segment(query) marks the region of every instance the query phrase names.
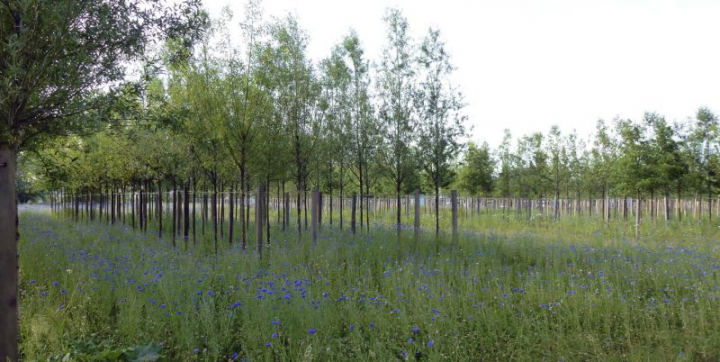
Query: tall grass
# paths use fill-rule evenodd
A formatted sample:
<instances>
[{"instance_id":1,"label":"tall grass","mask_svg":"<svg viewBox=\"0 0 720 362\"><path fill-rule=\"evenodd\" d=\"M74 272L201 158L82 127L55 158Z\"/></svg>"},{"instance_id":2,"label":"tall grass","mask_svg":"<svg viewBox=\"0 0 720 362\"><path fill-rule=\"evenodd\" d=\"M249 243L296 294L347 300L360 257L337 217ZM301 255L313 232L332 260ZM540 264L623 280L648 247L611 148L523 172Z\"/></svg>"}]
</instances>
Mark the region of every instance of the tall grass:
<instances>
[{"instance_id":1,"label":"tall grass","mask_svg":"<svg viewBox=\"0 0 720 362\"><path fill-rule=\"evenodd\" d=\"M596 220L525 220L497 217L460 219L464 231L457 240L424 232L416 241L411 230L404 230L398 238L396 230L379 227L353 235L325 225L316 245L306 236L298 240L297 231L272 230L272 244L259 259L250 242L247 251L222 243L219 255L214 254L207 238L173 248L168 240L136 232L126 226L73 222L38 213L23 213L21 221L21 311L22 347L26 360L41 360L68 352L75 341L104 341L114 345L162 344L162 353L169 361L210 361L443 360L454 361L477 360L565 361L588 360L716 360L720 357L719 248L709 237L716 235L710 224L646 225L641 241L632 239L632 227L620 222L606 226Z\"/></svg>"}]
</instances>

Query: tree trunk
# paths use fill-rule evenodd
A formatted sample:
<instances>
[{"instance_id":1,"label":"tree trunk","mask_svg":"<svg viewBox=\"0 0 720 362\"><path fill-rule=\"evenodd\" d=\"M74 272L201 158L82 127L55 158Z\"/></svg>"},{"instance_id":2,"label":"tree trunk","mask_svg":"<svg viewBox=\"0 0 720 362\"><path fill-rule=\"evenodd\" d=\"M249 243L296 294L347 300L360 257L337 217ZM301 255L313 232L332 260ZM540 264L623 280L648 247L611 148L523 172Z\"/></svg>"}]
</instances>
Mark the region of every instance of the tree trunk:
<instances>
[{"instance_id":1,"label":"tree trunk","mask_svg":"<svg viewBox=\"0 0 720 362\"><path fill-rule=\"evenodd\" d=\"M184 215L183 230L184 231L183 235L186 247L188 242L189 237L190 223L190 185L188 180L184 187L184 194L183 198L184 204L184 210L183 217Z\"/></svg>"},{"instance_id":2,"label":"tree trunk","mask_svg":"<svg viewBox=\"0 0 720 362\"><path fill-rule=\"evenodd\" d=\"M240 170L240 190L241 194L240 196L239 215L241 226L241 245L243 252L246 247L246 230L245 207L245 202L246 202L245 198L246 194L245 190L246 184L245 176L246 178L244 166Z\"/></svg>"},{"instance_id":3,"label":"tree trunk","mask_svg":"<svg viewBox=\"0 0 720 362\"><path fill-rule=\"evenodd\" d=\"M401 229L401 201L400 196L401 186L399 182L397 185L396 183L396 205L397 209L396 212L397 234L400 235Z\"/></svg>"},{"instance_id":4,"label":"tree trunk","mask_svg":"<svg viewBox=\"0 0 720 362\"><path fill-rule=\"evenodd\" d=\"M436 231L436 238L439 234L439 185L435 184L435 211Z\"/></svg>"},{"instance_id":5,"label":"tree trunk","mask_svg":"<svg viewBox=\"0 0 720 362\"><path fill-rule=\"evenodd\" d=\"M231 182L230 194L229 203L229 218L228 237L229 235L228 241L229 245L233 244L234 221L234 212L235 208L234 201L234 186L235 186L234 182Z\"/></svg>"},{"instance_id":6,"label":"tree trunk","mask_svg":"<svg viewBox=\"0 0 720 362\"><path fill-rule=\"evenodd\" d=\"M3 143L0 147L0 361L19 361L18 347L19 335L18 289L19 267L18 243L19 239L18 225L19 221L15 186L16 170L16 159L17 155L15 149Z\"/></svg>"},{"instance_id":7,"label":"tree trunk","mask_svg":"<svg viewBox=\"0 0 720 362\"><path fill-rule=\"evenodd\" d=\"M177 185L175 181L173 181L172 198L173 198L172 211L172 230L171 228L172 236L172 246L174 247L176 246L177 224L178 226L177 219L177 206L178 202L177 197Z\"/></svg>"},{"instance_id":8,"label":"tree trunk","mask_svg":"<svg viewBox=\"0 0 720 362\"><path fill-rule=\"evenodd\" d=\"M260 257L262 256L263 242L263 207L262 208L264 196L264 189L262 183L258 189L256 197L255 208L256 235L256 243L258 255Z\"/></svg>"},{"instance_id":9,"label":"tree trunk","mask_svg":"<svg viewBox=\"0 0 720 362\"><path fill-rule=\"evenodd\" d=\"M196 205L197 199L196 201L197 189L197 179L194 179L192 183L193 184L192 209L192 218L193 242L194 246L196 243Z\"/></svg>"},{"instance_id":10,"label":"tree trunk","mask_svg":"<svg viewBox=\"0 0 720 362\"><path fill-rule=\"evenodd\" d=\"M162 215L162 181L158 181L157 189L158 195L157 194L158 204L157 210L158 214L158 238L161 239L162 237L163 232Z\"/></svg>"},{"instance_id":11,"label":"tree trunk","mask_svg":"<svg viewBox=\"0 0 720 362\"><path fill-rule=\"evenodd\" d=\"M314 187L312 191L311 220L312 235L313 243L315 244L317 243L318 233L319 213L320 211L319 202L320 198L318 188Z\"/></svg>"},{"instance_id":12,"label":"tree trunk","mask_svg":"<svg viewBox=\"0 0 720 362\"><path fill-rule=\"evenodd\" d=\"M640 194L638 191L637 195L636 214L635 233L635 237L639 239L640 233L641 213L641 201Z\"/></svg>"}]
</instances>

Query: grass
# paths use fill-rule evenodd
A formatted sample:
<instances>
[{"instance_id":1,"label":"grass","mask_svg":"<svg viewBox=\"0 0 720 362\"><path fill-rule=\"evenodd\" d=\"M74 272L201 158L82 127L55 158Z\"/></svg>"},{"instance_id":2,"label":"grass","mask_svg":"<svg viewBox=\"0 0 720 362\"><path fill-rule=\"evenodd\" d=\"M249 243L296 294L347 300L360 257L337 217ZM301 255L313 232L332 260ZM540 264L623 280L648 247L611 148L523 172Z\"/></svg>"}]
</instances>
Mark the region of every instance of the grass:
<instances>
[{"instance_id":1,"label":"grass","mask_svg":"<svg viewBox=\"0 0 720 362\"><path fill-rule=\"evenodd\" d=\"M73 222L45 214L30 211L21 217L21 313L22 349L26 360L42 360L69 353L79 342L123 346L160 345L163 358L170 361L249 361L424 360L610 361L713 360L720 358L719 247L713 242L717 227L706 221L644 223L642 239L635 241L631 223L618 222L607 225L591 218L569 218L558 222L540 218L529 220L490 215L478 218L461 218L462 235L455 241L443 235L438 239L426 232L416 241L412 232L380 228L355 235L325 226L316 245L306 235L298 241L296 232L272 231L272 243L261 260L252 252L221 243L221 252L215 256L209 241L172 248L169 241L138 233L125 226ZM378 223L390 223L391 215L376 219ZM449 223L449 215L442 215L443 228ZM422 225L432 225L428 214Z\"/></svg>"}]
</instances>

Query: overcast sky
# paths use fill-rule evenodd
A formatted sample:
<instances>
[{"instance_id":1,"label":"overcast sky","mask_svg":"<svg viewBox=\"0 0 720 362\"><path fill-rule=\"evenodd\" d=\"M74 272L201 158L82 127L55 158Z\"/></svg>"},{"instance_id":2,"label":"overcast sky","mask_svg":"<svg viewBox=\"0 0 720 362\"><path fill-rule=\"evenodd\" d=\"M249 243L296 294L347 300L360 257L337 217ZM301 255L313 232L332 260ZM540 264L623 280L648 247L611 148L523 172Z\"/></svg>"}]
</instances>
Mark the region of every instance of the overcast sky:
<instances>
[{"instance_id":1,"label":"overcast sky","mask_svg":"<svg viewBox=\"0 0 720 362\"><path fill-rule=\"evenodd\" d=\"M418 42L431 26L440 30L457 68L454 80L465 95L467 105L465 112L473 129L470 139L489 142L495 148L500 142L504 128L510 129L514 137L537 131L547 132L554 123L565 132L576 130L583 137L592 133L599 118L611 121L615 116L639 120L646 111L659 112L670 121L690 118L701 105L720 112L720 0L507 0L485 1L455 0L434 1L428 0L263 0L266 17L294 14L310 36L309 55L314 61L327 57L331 49L352 27L356 30L371 61L378 61L386 40L382 18L387 7L398 7L408 19L411 35ZM243 16L244 1L204 0L211 16L218 17L223 6L231 7L238 22Z\"/></svg>"}]
</instances>

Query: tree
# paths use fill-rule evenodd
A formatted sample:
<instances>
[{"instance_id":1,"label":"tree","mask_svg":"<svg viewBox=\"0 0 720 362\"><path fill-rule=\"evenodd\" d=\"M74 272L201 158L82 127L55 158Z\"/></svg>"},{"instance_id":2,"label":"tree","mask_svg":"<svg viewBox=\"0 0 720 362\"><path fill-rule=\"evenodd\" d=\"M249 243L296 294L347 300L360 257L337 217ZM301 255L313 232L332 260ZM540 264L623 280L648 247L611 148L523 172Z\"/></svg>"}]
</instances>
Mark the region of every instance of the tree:
<instances>
[{"instance_id":1,"label":"tree","mask_svg":"<svg viewBox=\"0 0 720 362\"><path fill-rule=\"evenodd\" d=\"M382 149L382 165L386 174L393 185L396 196L397 216L397 230L399 234L401 227L401 195L402 187L409 175L415 171L416 163L414 157L413 146L416 141L415 133L416 123L413 117L412 100L415 74L412 59L414 50L409 38L407 21L400 11L396 9L389 9L384 19L388 27L388 43L383 52L382 60L379 68L378 83L380 103L379 117L386 137Z\"/></svg>"},{"instance_id":2,"label":"tree","mask_svg":"<svg viewBox=\"0 0 720 362\"><path fill-rule=\"evenodd\" d=\"M708 195L709 209L709 218L712 219L712 204L713 186L718 183L718 172L717 168L718 160L718 155L716 151L716 146L718 131L718 117L707 108L700 108L697 113L696 118L696 125L692 136L700 145L699 162L704 173L701 177L706 191Z\"/></svg>"},{"instance_id":3,"label":"tree","mask_svg":"<svg viewBox=\"0 0 720 362\"><path fill-rule=\"evenodd\" d=\"M446 52L444 43L440 39L440 32L431 29L420 47L420 53L417 60L419 64L419 71L423 78L415 92L414 103L419 114L417 127L419 132L418 148L419 158L424 170L429 177L435 193L435 225L436 235L439 234L439 196L440 188L445 187L451 183L454 175L453 163L463 146L459 139L465 136L464 122L467 118L460 113L463 106L461 95L455 91L449 81L451 75L454 68L450 62L450 55Z\"/></svg>"},{"instance_id":4,"label":"tree","mask_svg":"<svg viewBox=\"0 0 720 362\"><path fill-rule=\"evenodd\" d=\"M472 195L482 194L488 196L493 192L495 184L494 173L496 162L492 157L489 145L485 142L479 147L472 142L469 142L467 148L464 158L462 167L460 169L458 178L460 188Z\"/></svg>"},{"instance_id":5,"label":"tree","mask_svg":"<svg viewBox=\"0 0 720 362\"><path fill-rule=\"evenodd\" d=\"M561 132L558 126L552 125L550 132L548 146L551 159L551 165L554 183L554 217L559 219L559 209L560 187L561 179L562 175L561 172L564 167L562 163L562 156L565 151L564 146L561 141Z\"/></svg>"},{"instance_id":6,"label":"tree","mask_svg":"<svg viewBox=\"0 0 720 362\"><path fill-rule=\"evenodd\" d=\"M273 105L288 137L289 151L293 165L292 174L297 190L297 226L298 234L302 233L302 195L307 199L308 183L310 175L310 159L319 136L317 122L323 117L319 114L319 85L314 76L312 63L306 58L307 35L300 27L295 18L289 17L271 26L269 43L262 46L260 57L260 67L259 71L268 92L273 95ZM307 210L305 210L305 224L307 227Z\"/></svg>"},{"instance_id":7,"label":"tree","mask_svg":"<svg viewBox=\"0 0 720 362\"><path fill-rule=\"evenodd\" d=\"M38 144L44 136L67 133L82 127L87 120L86 115L103 109L114 94L129 62L144 54L146 45L162 35L180 36L186 34L188 15L198 18L201 14L199 0L190 0L171 9L159 0L130 0L124 1L92 0L80 2L72 0L53 1L52 5L34 0L3 0L0 4L0 139L0 256L0 353L0 360L18 360L17 286L18 280L17 241L17 209L14 190L16 156L18 151Z\"/></svg>"},{"instance_id":8,"label":"tree","mask_svg":"<svg viewBox=\"0 0 720 362\"><path fill-rule=\"evenodd\" d=\"M350 111L350 131L352 139L351 146L351 164L355 165L350 169L358 182L360 196L367 195L360 198L360 225L363 226L363 215L365 216L365 224L369 231L369 200L370 188L369 169L372 161L375 161L379 143L379 126L370 101L370 82L369 63L364 56L364 50L356 33L352 31L343 40L342 45L344 52L344 60L347 68L350 73L350 79L348 99ZM365 203L365 213L363 214L363 199Z\"/></svg>"},{"instance_id":9,"label":"tree","mask_svg":"<svg viewBox=\"0 0 720 362\"><path fill-rule=\"evenodd\" d=\"M592 158L593 176L595 184L598 185L601 191L603 220L606 214L606 207L605 203L613 174L613 166L615 162L615 146L604 120L598 120L596 127L596 132L594 142L594 147L591 152ZM593 191L597 191L597 187Z\"/></svg>"},{"instance_id":10,"label":"tree","mask_svg":"<svg viewBox=\"0 0 720 362\"><path fill-rule=\"evenodd\" d=\"M683 181L684 176L688 171L688 167L680 151L680 147L676 138L676 130L666 123L665 118L655 114L647 114L646 121L653 128L654 137L650 142L651 154L654 155L653 160L654 175L656 179L654 183L658 188L662 190L665 200L664 208L665 220L667 221L671 213L667 200L671 192L674 190L678 192L678 198L684 186Z\"/></svg>"}]
</instances>

